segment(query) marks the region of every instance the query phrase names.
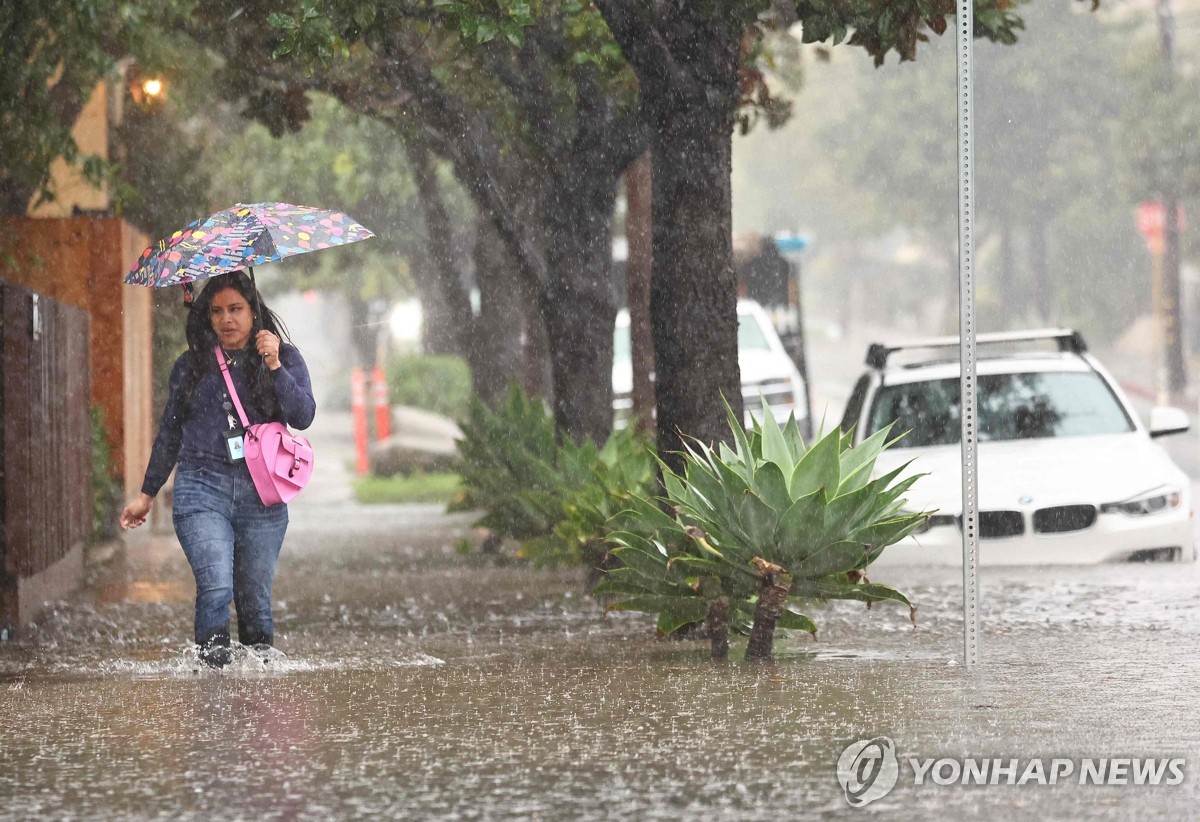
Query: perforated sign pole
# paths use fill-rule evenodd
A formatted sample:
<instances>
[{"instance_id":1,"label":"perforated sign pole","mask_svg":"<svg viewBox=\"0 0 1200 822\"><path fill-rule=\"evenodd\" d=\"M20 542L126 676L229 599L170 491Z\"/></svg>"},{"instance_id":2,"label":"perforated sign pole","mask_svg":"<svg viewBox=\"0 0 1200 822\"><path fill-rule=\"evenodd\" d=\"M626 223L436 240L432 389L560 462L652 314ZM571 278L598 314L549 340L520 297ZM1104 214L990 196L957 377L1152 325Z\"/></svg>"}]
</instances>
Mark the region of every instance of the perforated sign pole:
<instances>
[{"instance_id":1,"label":"perforated sign pole","mask_svg":"<svg viewBox=\"0 0 1200 822\"><path fill-rule=\"evenodd\" d=\"M978 488L977 457L975 280L973 274L973 228L972 57L973 7L971 0L957 0L957 37L959 200L959 255L961 452L962 458L963 621L965 667L970 670L979 663L981 633L979 623Z\"/></svg>"}]
</instances>

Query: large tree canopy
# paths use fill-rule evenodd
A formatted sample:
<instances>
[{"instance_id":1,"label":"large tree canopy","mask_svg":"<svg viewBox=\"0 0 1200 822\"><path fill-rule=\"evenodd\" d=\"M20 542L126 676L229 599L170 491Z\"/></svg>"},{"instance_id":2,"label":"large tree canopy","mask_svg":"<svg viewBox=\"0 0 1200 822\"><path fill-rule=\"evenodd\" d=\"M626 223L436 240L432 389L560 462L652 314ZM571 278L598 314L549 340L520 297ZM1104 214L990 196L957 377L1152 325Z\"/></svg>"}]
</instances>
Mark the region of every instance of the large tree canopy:
<instances>
[{"instance_id":1,"label":"large tree canopy","mask_svg":"<svg viewBox=\"0 0 1200 822\"><path fill-rule=\"evenodd\" d=\"M728 2L682 2L678 0L594 0L638 78L643 101L654 127L652 324L656 356L658 446L665 459L679 471L684 434L709 442L729 437L719 394L740 410L741 389L737 363L736 285L731 248L731 140L737 112L763 29L800 23L804 42L845 42L864 48L880 65L892 50L904 60L915 58L919 42L945 31L956 7L952 0L899 0L887 3L774 0L732 0ZM976 3L974 35L1011 43L1021 23L1010 0L982 0Z\"/></svg>"},{"instance_id":2,"label":"large tree canopy","mask_svg":"<svg viewBox=\"0 0 1200 822\"><path fill-rule=\"evenodd\" d=\"M506 243L550 339L554 407L560 427L571 437L604 440L611 426L611 336L615 309L611 283L611 221L618 178L629 162L643 150L647 137L633 79L595 8L578 0L541 3L536 24L523 4L500 3L481 11L476 4L446 2L395 4L351 2L248 3L233 21L215 13L191 25L193 36L227 57L228 87L247 90L262 120L281 129L300 126L306 115L305 93L326 91L351 108L387 123L421 146L450 159L477 207ZM468 338L465 350L482 350Z\"/></svg>"}]
</instances>

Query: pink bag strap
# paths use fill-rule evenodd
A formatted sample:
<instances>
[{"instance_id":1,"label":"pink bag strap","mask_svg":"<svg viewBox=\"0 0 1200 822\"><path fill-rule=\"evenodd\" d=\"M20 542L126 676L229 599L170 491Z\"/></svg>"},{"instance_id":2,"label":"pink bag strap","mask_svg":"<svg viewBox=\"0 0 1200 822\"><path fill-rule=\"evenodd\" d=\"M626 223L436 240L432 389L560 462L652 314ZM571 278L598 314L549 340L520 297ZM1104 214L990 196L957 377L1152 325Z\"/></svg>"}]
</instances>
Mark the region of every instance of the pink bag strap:
<instances>
[{"instance_id":1,"label":"pink bag strap","mask_svg":"<svg viewBox=\"0 0 1200 822\"><path fill-rule=\"evenodd\" d=\"M213 348L230 395L236 409L244 429L249 429L250 424L240 401L227 366L226 359L219 344Z\"/></svg>"}]
</instances>

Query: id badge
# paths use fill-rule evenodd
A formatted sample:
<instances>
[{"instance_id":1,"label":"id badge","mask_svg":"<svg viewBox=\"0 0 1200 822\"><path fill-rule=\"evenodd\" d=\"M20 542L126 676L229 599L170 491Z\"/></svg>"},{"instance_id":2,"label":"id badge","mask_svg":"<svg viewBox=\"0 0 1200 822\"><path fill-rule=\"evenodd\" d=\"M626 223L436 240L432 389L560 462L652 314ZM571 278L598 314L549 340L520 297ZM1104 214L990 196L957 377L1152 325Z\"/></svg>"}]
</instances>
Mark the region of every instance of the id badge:
<instances>
[{"instance_id":1,"label":"id badge","mask_svg":"<svg viewBox=\"0 0 1200 822\"><path fill-rule=\"evenodd\" d=\"M227 454L228 458L231 463L236 463L244 460L244 435L239 432L226 434L224 438L227 448Z\"/></svg>"}]
</instances>

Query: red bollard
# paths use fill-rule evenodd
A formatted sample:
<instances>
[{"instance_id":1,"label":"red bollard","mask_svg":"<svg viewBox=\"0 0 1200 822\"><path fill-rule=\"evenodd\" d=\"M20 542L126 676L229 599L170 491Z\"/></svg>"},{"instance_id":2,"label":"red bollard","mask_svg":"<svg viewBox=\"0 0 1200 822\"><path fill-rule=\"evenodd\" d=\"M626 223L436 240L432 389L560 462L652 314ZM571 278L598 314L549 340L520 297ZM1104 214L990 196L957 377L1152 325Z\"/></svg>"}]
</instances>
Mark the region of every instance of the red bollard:
<instances>
[{"instance_id":1,"label":"red bollard","mask_svg":"<svg viewBox=\"0 0 1200 822\"><path fill-rule=\"evenodd\" d=\"M387 384L383 369L377 364L372 370L372 389L376 418L376 442L382 441L390 437L390 411Z\"/></svg>"},{"instance_id":2,"label":"red bollard","mask_svg":"<svg viewBox=\"0 0 1200 822\"><path fill-rule=\"evenodd\" d=\"M356 453L356 470L359 475L365 475L369 472L368 451L368 440L366 404L365 376L362 367L357 367L352 370L351 381L351 406L353 422L353 429Z\"/></svg>"}]
</instances>

